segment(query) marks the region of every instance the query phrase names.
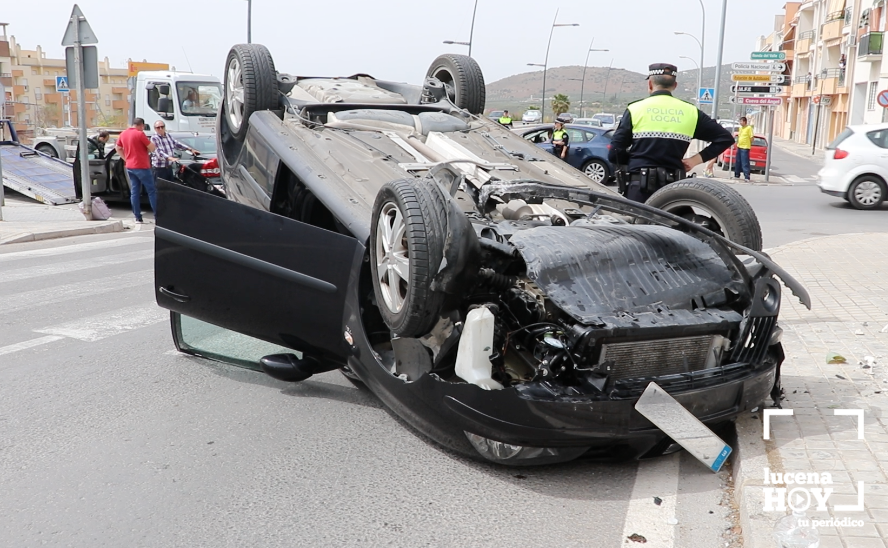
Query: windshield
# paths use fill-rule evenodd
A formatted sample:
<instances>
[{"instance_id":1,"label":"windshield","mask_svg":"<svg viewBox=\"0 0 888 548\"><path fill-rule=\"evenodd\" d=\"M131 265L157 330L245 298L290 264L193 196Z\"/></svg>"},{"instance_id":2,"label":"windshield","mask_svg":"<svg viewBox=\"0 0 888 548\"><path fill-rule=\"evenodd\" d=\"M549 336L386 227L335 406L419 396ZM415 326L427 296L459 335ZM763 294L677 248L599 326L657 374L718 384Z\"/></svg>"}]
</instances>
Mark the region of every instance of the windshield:
<instances>
[{"instance_id":1,"label":"windshield","mask_svg":"<svg viewBox=\"0 0 888 548\"><path fill-rule=\"evenodd\" d=\"M595 114L592 118L600 121L604 124L615 124L615 116L611 114Z\"/></svg>"},{"instance_id":2,"label":"windshield","mask_svg":"<svg viewBox=\"0 0 888 548\"><path fill-rule=\"evenodd\" d=\"M217 83L205 82L177 82L176 86L180 109L182 114L186 116L210 116L215 117L221 100L221 85Z\"/></svg>"}]
</instances>

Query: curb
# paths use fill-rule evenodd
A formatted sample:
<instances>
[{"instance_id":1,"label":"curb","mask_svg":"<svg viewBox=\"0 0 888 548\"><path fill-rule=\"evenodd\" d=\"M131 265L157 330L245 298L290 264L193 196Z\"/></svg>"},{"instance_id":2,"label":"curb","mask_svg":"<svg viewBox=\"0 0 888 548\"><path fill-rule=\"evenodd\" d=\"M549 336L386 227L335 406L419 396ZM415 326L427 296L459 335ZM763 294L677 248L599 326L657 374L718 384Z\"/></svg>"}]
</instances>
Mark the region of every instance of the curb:
<instances>
[{"instance_id":1,"label":"curb","mask_svg":"<svg viewBox=\"0 0 888 548\"><path fill-rule=\"evenodd\" d=\"M18 234L0 240L0 245L37 241L66 237L83 235L122 232L124 228L122 219L114 221L106 221L78 228L70 228L58 230L50 230L35 232Z\"/></svg>"}]
</instances>

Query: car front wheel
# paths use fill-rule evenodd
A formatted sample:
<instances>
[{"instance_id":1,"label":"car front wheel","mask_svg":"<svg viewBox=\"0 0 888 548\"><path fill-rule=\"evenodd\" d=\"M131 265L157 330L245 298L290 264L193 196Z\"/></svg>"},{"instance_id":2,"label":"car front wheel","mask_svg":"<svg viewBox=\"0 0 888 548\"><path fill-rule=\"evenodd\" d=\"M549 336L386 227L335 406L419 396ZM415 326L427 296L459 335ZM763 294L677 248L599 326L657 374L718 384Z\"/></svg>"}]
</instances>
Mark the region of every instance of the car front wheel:
<instances>
[{"instance_id":1,"label":"car front wheel","mask_svg":"<svg viewBox=\"0 0 888 548\"><path fill-rule=\"evenodd\" d=\"M879 207L886 197L886 186L882 179L869 175L860 177L853 182L848 191L848 201L855 209L866 210L875 209Z\"/></svg>"},{"instance_id":2,"label":"car front wheel","mask_svg":"<svg viewBox=\"0 0 888 548\"><path fill-rule=\"evenodd\" d=\"M595 183L604 184L606 183L609 175L607 165L602 161L593 159L586 163L583 168L583 173Z\"/></svg>"},{"instance_id":3,"label":"car front wheel","mask_svg":"<svg viewBox=\"0 0 888 548\"><path fill-rule=\"evenodd\" d=\"M278 89L274 64L271 54L265 46L257 44L239 44L232 47L227 58L224 79L224 104L223 111L232 136L240 142L246 135L249 118L253 112L274 109L278 104Z\"/></svg>"}]
</instances>

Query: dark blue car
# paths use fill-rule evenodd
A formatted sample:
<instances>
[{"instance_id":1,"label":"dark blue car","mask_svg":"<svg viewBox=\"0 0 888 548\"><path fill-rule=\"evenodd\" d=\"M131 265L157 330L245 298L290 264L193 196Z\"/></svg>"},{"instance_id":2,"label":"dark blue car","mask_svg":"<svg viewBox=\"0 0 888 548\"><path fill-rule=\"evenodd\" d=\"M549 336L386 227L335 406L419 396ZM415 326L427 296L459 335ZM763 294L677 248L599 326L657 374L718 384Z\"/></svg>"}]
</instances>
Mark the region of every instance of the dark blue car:
<instances>
[{"instance_id":1,"label":"dark blue car","mask_svg":"<svg viewBox=\"0 0 888 548\"><path fill-rule=\"evenodd\" d=\"M608 153L612 137L614 131L584 125L566 124L565 128L569 136L569 151L566 161L572 166L584 172L589 178L598 183L606 184L613 178L614 168L608 159ZM552 153L551 134L554 124L544 124L531 127L516 128L514 131L548 152Z\"/></svg>"}]
</instances>

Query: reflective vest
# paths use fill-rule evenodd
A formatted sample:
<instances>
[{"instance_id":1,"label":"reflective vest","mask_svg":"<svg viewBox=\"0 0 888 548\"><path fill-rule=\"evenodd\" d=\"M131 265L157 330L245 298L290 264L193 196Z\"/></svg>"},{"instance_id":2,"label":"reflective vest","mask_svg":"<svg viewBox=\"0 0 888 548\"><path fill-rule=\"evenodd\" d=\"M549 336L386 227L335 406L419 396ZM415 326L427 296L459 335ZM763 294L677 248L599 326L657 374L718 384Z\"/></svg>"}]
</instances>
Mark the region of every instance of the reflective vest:
<instances>
[{"instance_id":1,"label":"reflective vest","mask_svg":"<svg viewBox=\"0 0 888 548\"><path fill-rule=\"evenodd\" d=\"M698 109L692 105L669 95L654 95L642 100L629 104L628 107L633 125L632 134L634 140L649 138L675 139L689 143L692 139L696 128L698 117Z\"/></svg>"},{"instance_id":2,"label":"reflective vest","mask_svg":"<svg viewBox=\"0 0 888 548\"><path fill-rule=\"evenodd\" d=\"M553 132L552 139L554 141L563 140L564 135L566 134L566 130L557 130Z\"/></svg>"},{"instance_id":3,"label":"reflective vest","mask_svg":"<svg viewBox=\"0 0 888 548\"><path fill-rule=\"evenodd\" d=\"M512 123L512 117L502 116L499 119L499 123L503 125L507 125Z\"/></svg>"}]
</instances>

